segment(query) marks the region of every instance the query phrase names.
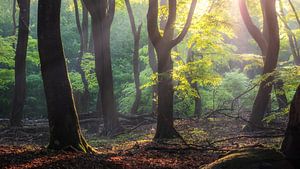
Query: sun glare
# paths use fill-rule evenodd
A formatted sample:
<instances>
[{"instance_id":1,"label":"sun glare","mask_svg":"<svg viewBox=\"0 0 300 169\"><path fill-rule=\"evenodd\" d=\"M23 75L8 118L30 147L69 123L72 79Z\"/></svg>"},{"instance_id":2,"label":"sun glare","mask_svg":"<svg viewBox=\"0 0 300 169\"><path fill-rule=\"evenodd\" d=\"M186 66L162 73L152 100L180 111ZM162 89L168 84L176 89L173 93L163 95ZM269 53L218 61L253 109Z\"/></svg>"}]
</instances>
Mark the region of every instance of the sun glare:
<instances>
[{"instance_id":1,"label":"sun glare","mask_svg":"<svg viewBox=\"0 0 300 169\"><path fill-rule=\"evenodd\" d=\"M198 15L203 15L208 9L209 5L209 1L207 0L200 0L197 4L195 11L195 14Z\"/></svg>"}]
</instances>

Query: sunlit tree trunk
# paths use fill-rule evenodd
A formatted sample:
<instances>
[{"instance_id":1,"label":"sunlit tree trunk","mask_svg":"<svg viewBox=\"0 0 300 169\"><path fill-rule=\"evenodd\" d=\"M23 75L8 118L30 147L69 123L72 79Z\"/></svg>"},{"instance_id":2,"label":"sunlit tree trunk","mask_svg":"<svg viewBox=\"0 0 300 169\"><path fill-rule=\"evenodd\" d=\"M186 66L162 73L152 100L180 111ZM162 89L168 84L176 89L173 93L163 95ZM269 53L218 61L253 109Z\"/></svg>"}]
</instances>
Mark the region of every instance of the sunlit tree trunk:
<instances>
[{"instance_id":1,"label":"sunlit tree trunk","mask_svg":"<svg viewBox=\"0 0 300 169\"><path fill-rule=\"evenodd\" d=\"M175 129L173 125L173 95L174 93L172 81L172 76L173 62L171 56L171 52L172 48L182 41L187 32L189 27L191 23L192 17L196 6L197 0L193 0L191 6L187 20L182 32L173 40L174 30L174 26L176 18L177 9L177 4L176 0L170 1L168 5L169 9L168 19L166 23L163 35L160 35L158 24L158 0L149 0L149 6L147 18L147 25L148 29L149 37L156 51L158 60L158 108L157 127L154 139L168 139L172 138L179 137L178 133Z\"/></svg>"},{"instance_id":2,"label":"sunlit tree trunk","mask_svg":"<svg viewBox=\"0 0 300 169\"><path fill-rule=\"evenodd\" d=\"M23 110L25 101L26 81L26 57L28 40L29 28L30 6L30 0L17 0L20 10L19 18L18 35L18 39L16 48L15 59L15 84L14 89L13 104L13 108L11 113L10 124L12 127L17 126L21 126L22 124Z\"/></svg>"},{"instance_id":3,"label":"sunlit tree trunk","mask_svg":"<svg viewBox=\"0 0 300 169\"><path fill-rule=\"evenodd\" d=\"M126 6L130 21L131 27L132 32L134 41L133 58L132 57L133 70L135 86L135 89L136 93L134 102L131 108L131 114L137 114L139 106L141 100L141 96L140 81L140 64L139 53L140 43L140 39L142 24L139 25L138 28L136 27L135 20L131 6L129 0L125 0L125 2Z\"/></svg>"},{"instance_id":4,"label":"sunlit tree trunk","mask_svg":"<svg viewBox=\"0 0 300 169\"><path fill-rule=\"evenodd\" d=\"M74 103L70 84L67 72L60 31L60 14L61 0L39 0L38 7L38 45L41 67L42 76L46 98L50 133L50 142L47 148L57 150L64 149L77 150L86 152L89 151L93 151L89 145L86 142L81 132L79 124L77 112Z\"/></svg>"},{"instance_id":5,"label":"sunlit tree trunk","mask_svg":"<svg viewBox=\"0 0 300 169\"><path fill-rule=\"evenodd\" d=\"M93 39L94 45L96 74L100 90L101 99L104 123L104 128L101 134L108 136L112 136L119 132L123 129L121 128L116 110L115 104L115 100L113 88L113 81L111 61L110 48L110 33L111 25L113 20L115 9L115 0L96 0L98 1L83 0L87 8L91 15L92 21L92 25Z\"/></svg>"}]
</instances>

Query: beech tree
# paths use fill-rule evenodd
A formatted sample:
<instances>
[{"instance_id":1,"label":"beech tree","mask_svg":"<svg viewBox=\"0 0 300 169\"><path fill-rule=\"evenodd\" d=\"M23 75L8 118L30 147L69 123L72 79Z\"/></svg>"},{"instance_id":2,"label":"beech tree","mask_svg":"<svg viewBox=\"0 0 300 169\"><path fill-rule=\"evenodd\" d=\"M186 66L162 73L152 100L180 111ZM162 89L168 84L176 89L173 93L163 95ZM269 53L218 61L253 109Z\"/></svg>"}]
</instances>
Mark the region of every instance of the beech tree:
<instances>
[{"instance_id":1,"label":"beech tree","mask_svg":"<svg viewBox=\"0 0 300 169\"><path fill-rule=\"evenodd\" d=\"M50 132L50 142L47 148L56 150L65 149L75 149L79 151L85 151L83 152L93 151L93 149L88 145L83 136L80 129L77 112L74 103L70 84L67 72L60 31L60 14L61 0L39 0L38 5L38 45L41 67L42 76L47 104L48 116Z\"/></svg>"},{"instance_id":2,"label":"beech tree","mask_svg":"<svg viewBox=\"0 0 300 169\"><path fill-rule=\"evenodd\" d=\"M195 9L197 0L192 1L187 20L183 29L177 37L173 40L174 30L174 26L176 18L177 12L177 0L169 0L168 7L169 9L168 18L165 26L163 35L160 34L158 24L158 0L149 0L149 6L147 18L147 25L149 37L156 51L158 60L158 109L157 128L156 133L153 139L165 139L174 138L179 136L173 125L173 97L174 91L172 81L172 76L173 62L171 58L171 52L172 48L182 41L188 31L189 26L190 26Z\"/></svg>"},{"instance_id":3,"label":"beech tree","mask_svg":"<svg viewBox=\"0 0 300 169\"><path fill-rule=\"evenodd\" d=\"M13 127L22 125L23 110L25 101L26 81L26 57L28 40L29 28L30 6L30 0L17 0L20 10L19 18L18 35L18 39L16 48L15 59L15 83L14 90L13 103L13 108L11 113L10 124Z\"/></svg>"},{"instance_id":4,"label":"beech tree","mask_svg":"<svg viewBox=\"0 0 300 169\"><path fill-rule=\"evenodd\" d=\"M261 32L257 26L253 22L247 9L246 0L239 0L239 5L241 14L244 22L249 32L256 42L261 50L263 58L264 64L262 75L267 75L266 79L261 82L258 92L253 105L252 111L249 122L243 130L255 130L259 129L263 126L262 121L267 110L271 95L272 85L268 85L273 82L274 78L273 76L269 76L268 74L272 73L276 68L277 64L280 43L279 42L279 32L275 0L260 0L263 16L263 31ZM276 92L278 98L279 106L286 107L287 100L284 94L279 94L282 92ZM282 90L283 82L279 80L278 82L274 84L275 90ZM285 103L280 103L283 101Z\"/></svg>"},{"instance_id":5,"label":"beech tree","mask_svg":"<svg viewBox=\"0 0 300 169\"><path fill-rule=\"evenodd\" d=\"M78 106L80 111L82 112L86 112L88 109L89 101L90 99L89 84L84 71L81 65L84 53L85 52L87 51L87 41L88 43L87 34L88 28L86 24L87 23L88 25L88 21L86 21L88 18L87 14L84 10L84 7L82 7L83 9L83 14L82 18L83 18L82 24L81 26L80 20L78 4L77 0L73 0L75 9L75 15L76 23L78 31L80 38L80 48L77 60L76 67L78 73L80 74L83 85L84 91L83 89L83 93L81 96L80 95L78 100L79 102Z\"/></svg>"},{"instance_id":6,"label":"beech tree","mask_svg":"<svg viewBox=\"0 0 300 169\"><path fill-rule=\"evenodd\" d=\"M115 0L98 0L94 1L88 0L83 0L91 16L94 47L95 57L95 64L96 74L100 90L101 101L103 114L104 124L104 128L102 132L103 135L111 136L118 132L122 129L119 122L118 116L116 111L114 94L113 87L113 81L111 61L110 48L110 31L115 11Z\"/></svg>"},{"instance_id":7,"label":"beech tree","mask_svg":"<svg viewBox=\"0 0 300 169\"><path fill-rule=\"evenodd\" d=\"M289 115L289 119L284 139L281 146L281 151L286 155L287 159L292 161L292 163L297 164L298 164L299 167L300 151L300 144L299 146L300 138L300 85L299 85L293 98L290 106Z\"/></svg>"},{"instance_id":8,"label":"beech tree","mask_svg":"<svg viewBox=\"0 0 300 169\"><path fill-rule=\"evenodd\" d=\"M136 114L138 110L141 99L141 95L140 82L140 61L139 56L140 40L142 24L141 22L137 28L136 26L135 19L133 13L130 2L129 0L125 0L125 3L127 10L129 16L132 33L134 41L134 46L132 59L133 69L134 79L135 85L135 89L136 93L134 102L131 108L131 114Z\"/></svg>"}]
</instances>

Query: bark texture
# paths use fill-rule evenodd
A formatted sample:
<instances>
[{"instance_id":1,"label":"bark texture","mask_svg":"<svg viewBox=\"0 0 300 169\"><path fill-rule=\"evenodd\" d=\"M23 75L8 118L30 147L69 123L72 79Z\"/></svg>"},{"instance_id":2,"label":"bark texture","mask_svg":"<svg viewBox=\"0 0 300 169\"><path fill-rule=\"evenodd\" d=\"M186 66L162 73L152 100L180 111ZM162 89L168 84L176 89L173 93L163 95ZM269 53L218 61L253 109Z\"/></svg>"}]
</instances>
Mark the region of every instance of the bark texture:
<instances>
[{"instance_id":1,"label":"bark texture","mask_svg":"<svg viewBox=\"0 0 300 169\"><path fill-rule=\"evenodd\" d=\"M46 97L50 132L50 142L48 146L49 149L62 150L60 149L72 150L76 149L76 150L85 152L94 150L88 145L83 136L80 129L77 112L74 104L71 87L68 76L62 44L60 30L60 14L61 0L39 0L38 7L38 44L42 75Z\"/></svg>"},{"instance_id":2,"label":"bark texture","mask_svg":"<svg viewBox=\"0 0 300 169\"><path fill-rule=\"evenodd\" d=\"M113 81L111 61L110 48L110 31L115 11L115 0L99 0L95 1L87 0L83 0L85 5L90 13L92 20L92 27L94 47L95 59L96 74L100 90L101 99L104 123L104 128L101 134L108 136L112 136L119 132L123 129L121 128L116 110L115 104L115 100L113 88Z\"/></svg>"},{"instance_id":3,"label":"bark texture","mask_svg":"<svg viewBox=\"0 0 300 169\"><path fill-rule=\"evenodd\" d=\"M30 6L30 0L17 0L20 9L19 20L18 33L18 37L15 56L15 84L14 89L13 104L13 108L11 113L10 124L13 127L20 126L22 125L23 111L24 106L25 102L26 88L26 60L27 48L28 40L29 28Z\"/></svg>"},{"instance_id":4,"label":"bark texture","mask_svg":"<svg viewBox=\"0 0 300 169\"><path fill-rule=\"evenodd\" d=\"M150 39L155 49L157 54L158 64L158 111L157 126L156 133L154 139L169 139L179 137L178 133L175 129L173 125L173 97L174 93L172 81L172 76L173 62L171 58L171 52L172 48L182 41L187 32L189 27L191 23L192 17L196 6L197 0L193 0L191 6L186 23L182 31L175 39L173 39L174 33L174 26L176 18L177 12L177 0L169 0L168 6L169 10L167 22L166 22L163 35L160 34L158 26L158 0L149 0L149 6L147 18L147 26Z\"/></svg>"}]
</instances>

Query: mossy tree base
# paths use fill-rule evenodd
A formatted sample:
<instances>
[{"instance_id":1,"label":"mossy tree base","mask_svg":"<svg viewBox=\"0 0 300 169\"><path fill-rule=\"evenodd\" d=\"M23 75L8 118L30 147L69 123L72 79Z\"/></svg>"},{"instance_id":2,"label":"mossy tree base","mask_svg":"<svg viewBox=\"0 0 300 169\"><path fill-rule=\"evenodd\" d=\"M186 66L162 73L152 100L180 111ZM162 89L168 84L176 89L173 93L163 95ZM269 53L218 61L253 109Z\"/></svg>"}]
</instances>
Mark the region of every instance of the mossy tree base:
<instances>
[{"instance_id":1,"label":"mossy tree base","mask_svg":"<svg viewBox=\"0 0 300 169\"><path fill-rule=\"evenodd\" d=\"M295 169L292 166L279 151L272 149L260 149L256 148L258 149L246 149L240 150L233 152L226 156L208 165L209 166L202 167L202 169L284 169Z\"/></svg>"}]
</instances>

